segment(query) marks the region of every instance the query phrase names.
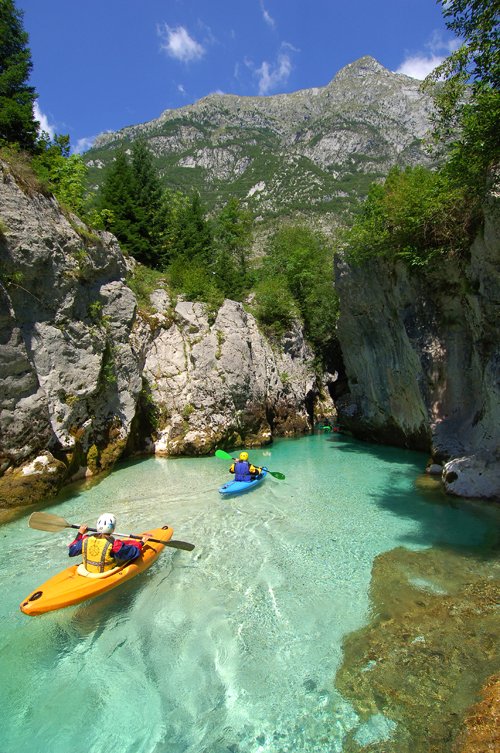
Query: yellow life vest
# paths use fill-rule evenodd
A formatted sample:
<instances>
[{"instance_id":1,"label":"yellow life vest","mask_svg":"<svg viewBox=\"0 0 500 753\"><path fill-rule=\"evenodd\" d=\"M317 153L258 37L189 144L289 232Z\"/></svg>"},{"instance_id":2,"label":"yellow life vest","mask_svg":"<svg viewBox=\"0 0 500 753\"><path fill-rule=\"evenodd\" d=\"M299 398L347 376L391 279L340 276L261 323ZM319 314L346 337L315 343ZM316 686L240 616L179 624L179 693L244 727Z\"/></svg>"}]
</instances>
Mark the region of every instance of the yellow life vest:
<instances>
[{"instance_id":1,"label":"yellow life vest","mask_svg":"<svg viewBox=\"0 0 500 753\"><path fill-rule=\"evenodd\" d=\"M103 573L116 567L116 562L111 554L114 539L103 536L91 536L83 539L82 551L83 561L86 570L90 573Z\"/></svg>"}]
</instances>

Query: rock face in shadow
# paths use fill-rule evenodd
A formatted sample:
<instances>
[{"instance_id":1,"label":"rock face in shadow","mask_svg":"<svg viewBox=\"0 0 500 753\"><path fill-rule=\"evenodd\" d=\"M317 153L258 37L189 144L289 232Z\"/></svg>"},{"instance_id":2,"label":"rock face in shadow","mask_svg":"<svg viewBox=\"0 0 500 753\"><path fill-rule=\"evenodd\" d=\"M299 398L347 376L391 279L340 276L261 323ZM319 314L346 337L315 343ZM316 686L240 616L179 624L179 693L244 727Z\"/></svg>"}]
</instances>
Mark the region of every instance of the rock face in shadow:
<instances>
[{"instance_id":1,"label":"rock face in shadow","mask_svg":"<svg viewBox=\"0 0 500 753\"><path fill-rule=\"evenodd\" d=\"M478 699L482 686L498 668L499 659L497 603L500 583L500 566L497 559L489 559L479 552L467 551L462 554L438 548L417 552L400 548L380 555L374 562L371 587L372 615L368 625L347 637L344 646L344 661L337 674L336 684L343 696L351 702L363 723L375 718L383 718L390 733L384 739L365 746L355 732L349 734L343 748L344 753L437 753L485 751L489 748L459 747L465 736L464 718L472 716L469 709ZM483 728L484 737L492 733L491 721L489 731Z\"/></svg>"},{"instance_id":2,"label":"rock face in shadow","mask_svg":"<svg viewBox=\"0 0 500 753\"><path fill-rule=\"evenodd\" d=\"M337 264L336 283L340 301L339 338L343 352L350 393L338 401L339 420L359 436L369 440L429 451L437 462L443 464L443 480L449 493L465 496L500 499L500 452L498 428L500 424L500 391L499 387L500 347L498 333L500 286L500 197L492 195L486 207L485 225L472 246L469 261L447 260L422 275L400 264L380 259L369 262L366 266L354 268L342 261Z\"/></svg>"},{"instance_id":3,"label":"rock face in shadow","mask_svg":"<svg viewBox=\"0 0 500 753\"><path fill-rule=\"evenodd\" d=\"M63 483L80 475L94 475L109 468L125 453L138 449L161 454L198 454L212 452L218 442L256 444L269 443L274 435L286 436L309 431L312 408L323 388L317 381L310 353L298 325L273 347L258 330L255 320L238 304L227 300L212 323L202 305L182 301L172 306L164 290L153 294L154 315L139 314L134 294L125 282L131 263L125 259L114 236L88 229L77 217L64 214L55 200L21 187L6 164L0 162L0 507L27 505L57 492ZM331 415L334 407L327 396L323 410Z\"/></svg>"}]
</instances>

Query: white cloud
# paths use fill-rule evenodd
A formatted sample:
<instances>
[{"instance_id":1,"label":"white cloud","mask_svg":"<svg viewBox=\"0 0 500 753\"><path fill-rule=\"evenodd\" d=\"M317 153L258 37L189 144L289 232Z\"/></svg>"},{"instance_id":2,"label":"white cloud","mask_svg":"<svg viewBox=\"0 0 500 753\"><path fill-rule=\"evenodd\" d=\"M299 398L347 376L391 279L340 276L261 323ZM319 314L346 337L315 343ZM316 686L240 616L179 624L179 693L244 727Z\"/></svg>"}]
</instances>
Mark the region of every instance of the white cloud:
<instances>
[{"instance_id":1,"label":"white cloud","mask_svg":"<svg viewBox=\"0 0 500 753\"><path fill-rule=\"evenodd\" d=\"M264 20L271 28L275 28L275 22L267 10L264 6L263 0L260 0L260 5L262 13Z\"/></svg>"},{"instance_id":2,"label":"white cloud","mask_svg":"<svg viewBox=\"0 0 500 753\"><path fill-rule=\"evenodd\" d=\"M86 151L92 147L96 137L95 136L91 137L85 137L78 139L76 145L72 151L76 154L80 154Z\"/></svg>"},{"instance_id":3,"label":"white cloud","mask_svg":"<svg viewBox=\"0 0 500 753\"><path fill-rule=\"evenodd\" d=\"M417 52L413 54L408 54L397 70L396 72L421 80L425 79L450 53L457 49L461 42L457 38L444 40L439 31L434 31L431 36L428 42L424 43L424 48L429 52Z\"/></svg>"},{"instance_id":4,"label":"white cloud","mask_svg":"<svg viewBox=\"0 0 500 753\"><path fill-rule=\"evenodd\" d=\"M408 57L399 67L395 72L420 80L424 80L428 74L432 72L444 59L444 56L426 56L422 54Z\"/></svg>"},{"instance_id":5,"label":"white cloud","mask_svg":"<svg viewBox=\"0 0 500 753\"><path fill-rule=\"evenodd\" d=\"M182 84L178 84L177 87L178 92L184 96L186 95L186 91L184 86Z\"/></svg>"},{"instance_id":6,"label":"white cloud","mask_svg":"<svg viewBox=\"0 0 500 753\"><path fill-rule=\"evenodd\" d=\"M182 26L172 28L165 24L163 28L158 28L158 33L164 39L160 49L164 50L169 56L182 62L189 62L201 59L205 52L204 47L191 37L186 29Z\"/></svg>"},{"instance_id":7,"label":"white cloud","mask_svg":"<svg viewBox=\"0 0 500 753\"><path fill-rule=\"evenodd\" d=\"M264 95L275 89L279 86L286 83L292 69L292 64L289 55L282 53L278 55L279 56L275 65L270 64L265 60L260 67L255 71L259 78L259 94Z\"/></svg>"},{"instance_id":8,"label":"white cloud","mask_svg":"<svg viewBox=\"0 0 500 753\"><path fill-rule=\"evenodd\" d=\"M56 127L49 122L48 118L41 110L37 101L34 101L33 112L35 120L40 123L40 130L49 134L50 139L54 138L56 130L55 131Z\"/></svg>"},{"instance_id":9,"label":"white cloud","mask_svg":"<svg viewBox=\"0 0 500 753\"><path fill-rule=\"evenodd\" d=\"M426 48L430 50L431 54L437 55L441 54L448 55L457 49L461 43L459 39L455 38L453 39L443 40L441 33L442 32L434 30L430 39L425 45Z\"/></svg>"}]
</instances>

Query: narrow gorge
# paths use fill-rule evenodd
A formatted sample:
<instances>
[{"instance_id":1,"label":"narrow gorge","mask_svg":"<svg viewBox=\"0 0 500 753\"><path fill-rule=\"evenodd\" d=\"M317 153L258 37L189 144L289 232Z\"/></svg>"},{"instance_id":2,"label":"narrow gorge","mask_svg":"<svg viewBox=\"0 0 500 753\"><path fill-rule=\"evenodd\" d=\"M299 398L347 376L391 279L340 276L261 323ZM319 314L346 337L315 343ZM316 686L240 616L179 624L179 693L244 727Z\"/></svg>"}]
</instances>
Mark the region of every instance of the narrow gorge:
<instances>
[{"instance_id":1,"label":"narrow gorge","mask_svg":"<svg viewBox=\"0 0 500 753\"><path fill-rule=\"evenodd\" d=\"M89 229L76 217L62 212L56 201L16 178L7 164L2 162L0 264L1 315L0 498L2 507L25 505L57 492L69 480L107 470L120 458L136 453L201 455L212 453L217 446L259 446L279 436L293 436L312 431L315 421L334 415L357 438L427 451L432 459L432 472L441 474L447 491L460 496L499 499L500 464L498 438L500 403L498 385L499 197L492 189L485 211L486 221L471 249L470 260L463 268L445 262L425 279L401 265L377 262L362 268L350 266L338 255L335 284L341 302L333 373L320 373L298 322L279 340L269 340L259 329L249 306L228 300L215 313L202 304L172 298L164 287L153 292L147 309L141 308L127 283L134 263L123 255L113 235Z\"/></svg>"}]
</instances>

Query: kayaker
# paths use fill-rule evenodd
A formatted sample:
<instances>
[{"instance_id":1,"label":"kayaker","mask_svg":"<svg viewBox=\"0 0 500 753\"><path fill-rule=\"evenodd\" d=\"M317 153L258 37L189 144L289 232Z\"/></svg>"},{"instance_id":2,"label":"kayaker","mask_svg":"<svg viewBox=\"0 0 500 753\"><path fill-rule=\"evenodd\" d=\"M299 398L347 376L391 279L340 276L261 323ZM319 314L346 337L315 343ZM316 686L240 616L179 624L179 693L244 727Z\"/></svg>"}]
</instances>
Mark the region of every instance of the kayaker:
<instances>
[{"instance_id":1,"label":"kayaker","mask_svg":"<svg viewBox=\"0 0 500 753\"><path fill-rule=\"evenodd\" d=\"M144 534L141 540L121 540L113 538L112 534L116 526L116 519L114 515L109 513L104 513L98 519L96 525L97 533L85 535L89 527L84 524L79 527L77 536L69 546L69 556L73 557L82 554L84 567L89 573L103 573L126 562L134 560L141 554L142 548L149 538L149 534Z\"/></svg>"},{"instance_id":2,"label":"kayaker","mask_svg":"<svg viewBox=\"0 0 500 753\"><path fill-rule=\"evenodd\" d=\"M229 470L230 472L235 474L235 481L250 481L257 477L262 472L262 468L249 463L249 457L247 452L244 451L239 454L239 459L233 462Z\"/></svg>"}]
</instances>

